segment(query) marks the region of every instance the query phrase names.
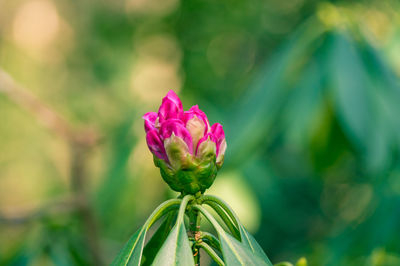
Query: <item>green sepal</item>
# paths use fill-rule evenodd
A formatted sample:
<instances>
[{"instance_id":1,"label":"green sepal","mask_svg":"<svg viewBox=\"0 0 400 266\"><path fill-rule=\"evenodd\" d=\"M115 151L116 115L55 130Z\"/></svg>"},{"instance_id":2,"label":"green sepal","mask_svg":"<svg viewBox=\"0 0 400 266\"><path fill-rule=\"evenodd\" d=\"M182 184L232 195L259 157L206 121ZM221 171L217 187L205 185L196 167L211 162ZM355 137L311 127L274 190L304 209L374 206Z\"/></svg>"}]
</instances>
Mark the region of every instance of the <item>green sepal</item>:
<instances>
[{"instance_id":1,"label":"green sepal","mask_svg":"<svg viewBox=\"0 0 400 266\"><path fill-rule=\"evenodd\" d=\"M191 155L190 155L188 146L182 138L178 137L173 133L172 134L172 135L164 141L164 145L168 158L170 166L171 164L172 169L176 170L189 163L188 161L190 160Z\"/></svg>"},{"instance_id":2,"label":"green sepal","mask_svg":"<svg viewBox=\"0 0 400 266\"><path fill-rule=\"evenodd\" d=\"M209 139L207 139L200 144L197 151L196 156L202 160L205 160L212 159L213 155L214 157L216 153L216 146L215 142L212 141L210 137L207 138Z\"/></svg>"},{"instance_id":3,"label":"green sepal","mask_svg":"<svg viewBox=\"0 0 400 266\"><path fill-rule=\"evenodd\" d=\"M191 194L193 195L200 191L202 193L212 185L216 177L218 171L217 166L215 162L215 154L210 156L207 160L201 160L197 158L193 157L189 160L182 164L180 168L176 170L168 164L163 160L155 156L153 157L155 165L160 168L160 172L162 177L167 184L175 191L180 192L184 194Z\"/></svg>"}]
</instances>

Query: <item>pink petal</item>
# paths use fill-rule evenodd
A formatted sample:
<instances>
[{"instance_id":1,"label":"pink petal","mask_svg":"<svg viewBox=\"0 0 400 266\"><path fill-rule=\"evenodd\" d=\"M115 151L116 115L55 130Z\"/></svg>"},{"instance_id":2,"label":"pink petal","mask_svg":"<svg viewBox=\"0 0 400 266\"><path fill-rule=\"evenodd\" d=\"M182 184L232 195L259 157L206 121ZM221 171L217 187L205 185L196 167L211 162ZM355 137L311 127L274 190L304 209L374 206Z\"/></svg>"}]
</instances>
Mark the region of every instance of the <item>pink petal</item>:
<instances>
[{"instance_id":1,"label":"pink petal","mask_svg":"<svg viewBox=\"0 0 400 266\"><path fill-rule=\"evenodd\" d=\"M168 161L168 160L164 146L162 141L157 131L158 130L153 129L153 130L148 131L146 135L146 141L149 148L151 152L159 158L164 160Z\"/></svg>"},{"instance_id":2,"label":"pink petal","mask_svg":"<svg viewBox=\"0 0 400 266\"><path fill-rule=\"evenodd\" d=\"M193 154L192 139L192 138L189 132L185 127L182 121L178 119L170 119L161 123L160 132L161 138L165 140L165 139L169 138L174 132L174 135L184 140L187 145L189 149L189 153Z\"/></svg>"},{"instance_id":3,"label":"pink petal","mask_svg":"<svg viewBox=\"0 0 400 266\"><path fill-rule=\"evenodd\" d=\"M216 123L212 125L211 130L211 131L216 138L217 140L221 140L225 138L225 136L223 128L221 124L217 123Z\"/></svg>"},{"instance_id":4,"label":"pink petal","mask_svg":"<svg viewBox=\"0 0 400 266\"><path fill-rule=\"evenodd\" d=\"M218 153L216 160L217 166L220 167L222 166L224 159L225 152L227 147L226 141L227 140L223 139L219 146L219 150Z\"/></svg>"},{"instance_id":5,"label":"pink petal","mask_svg":"<svg viewBox=\"0 0 400 266\"><path fill-rule=\"evenodd\" d=\"M186 122L185 126L186 128L189 132L192 138L193 146L194 150L196 147L198 142L204 135L207 131L207 126L201 118L196 115L193 116L193 117Z\"/></svg>"},{"instance_id":6,"label":"pink petal","mask_svg":"<svg viewBox=\"0 0 400 266\"><path fill-rule=\"evenodd\" d=\"M217 157L219 154L220 146L223 141L225 138L225 136L223 128L221 124L217 123L214 123L211 128L211 132L214 136L216 140L217 148Z\"/></svg>"},{"instance_id":7,"label":"pink petal","mask_svg":"<svg viewBox=\"0 0 400 266\"><path fill-rule=\"evenodd\" d=\"M149 112L145 114L144 114L142 118L145 120L144 124L146 133L151 130L155 129L155 123L158 116L159 115L155 112Z\"/></svg>"},{"instance_id":8,"label":"pink petal","mask_svg":"<svg viewBox=\"0 0 400 266\"><path fill-rule=\"evenodd\" d=\"M183 109L181 101L178 96L177 96L173 90L170 90L164 98L163 97L162 103L158 111L158 114L160 122L162 122L168 119L178 118L179 120L183 115Z\"/></svg>"},{"instance_id":9,"label":"pink petal","mask_svg":"<svg viewBox=\"0 0 400 266\"><path fill-rule=\"evenodd\" d=\"M167 94L165 98L167 98L174 102L182 111L183 109L182 104L180 99L177 95L173 90L170 90Z\"/></svg>"},{"instance_id":10,"label":"pink petal","mask_svg":"<svg viewBox=\"0 0 400 266\"><path fill-rule=\"evenodd\" d=\"M198 108L198 105L193 105L189 110L184 112L183 116L183 120L185 124L186 125L189 120L196 116L202 120L204 122L205 128L204 134L205 134L209 131L209 127L210 128L208 119L205 113Z\"/></svg>"}]
</instances>

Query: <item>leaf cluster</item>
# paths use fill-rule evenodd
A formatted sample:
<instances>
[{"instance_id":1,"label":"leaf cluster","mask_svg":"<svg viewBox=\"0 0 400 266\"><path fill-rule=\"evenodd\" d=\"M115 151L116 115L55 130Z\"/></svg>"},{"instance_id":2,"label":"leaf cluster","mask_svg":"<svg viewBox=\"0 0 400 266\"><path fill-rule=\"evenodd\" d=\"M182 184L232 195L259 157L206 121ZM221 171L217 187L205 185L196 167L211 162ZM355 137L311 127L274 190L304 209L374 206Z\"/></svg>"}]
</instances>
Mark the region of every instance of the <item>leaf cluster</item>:
<instances>
[{"instance_id":1,"label":"leaf cluster","mask_svg":"<svg viewBox=\"0 0 400 266\"><path fill-rule=\"evenodd\" d=\"M203 196L195 197L191 195L187 195L181 199L176 199L167 201L160 205L150 216L144 225L129 239L112 264L116 266L125 265L195 265L194 257L198 257L199 249L203 249L218 265L261 265L272 266L267 256L254 238L244 227L239 221L236 215L227 204L220 199L214 196ZM211 224L217 233L218 238L210 233L200 231L200 224L195 226L195 232L191 231L192 235L188 234L184 220L184 216L195 217L195 220L199 221L199 214L203 215ZM146 235L151 226L164 215L167 217L159 227L150 240L145 246ZM229 228L228 233L224 228L214 217L209 211L202 206L204 203L214 209L225 225Z\"/></svg>"}]
</instances>

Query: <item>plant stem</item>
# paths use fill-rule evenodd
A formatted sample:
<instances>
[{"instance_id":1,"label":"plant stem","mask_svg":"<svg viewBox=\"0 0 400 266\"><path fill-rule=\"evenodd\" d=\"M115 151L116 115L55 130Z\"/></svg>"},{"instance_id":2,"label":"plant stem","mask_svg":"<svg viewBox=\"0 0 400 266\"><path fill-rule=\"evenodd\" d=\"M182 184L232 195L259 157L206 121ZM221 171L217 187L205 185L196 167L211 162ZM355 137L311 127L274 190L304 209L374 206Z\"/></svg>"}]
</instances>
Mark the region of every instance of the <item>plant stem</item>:
<instances>
[{"instance_id":1,"label":"plant stem","mask_svg":"<svg viewBox=\"0 0 400 266\"><path fill-rule=\"evenodd\" d=\"M200 239L200 221L201 217L198 210L191 209L189 213L189 225L190 233L194 238L196 242ZM194 260L196 265L199 265L200 263L200 254L199 250L196 249L196 245L194 245L193 252Z\"/></svg>"},{"instance_id":2,"label":"plant stem","mask_svg":"<svg viewBox=\"0 0 400 266\"><path fill-rule=\"evenodd\" d=\"M196 245L199 246L197 247L204 249L207 253L219 266L223 266L225 265L221 258L217 255L217 254L210 246L203 242Z\"/></svg>"},{"instance_id":3,"label":"plant stem","mask_svg":"<svg viewBox=\"0 0 400 266\"><path fill-rule=\"evenodd\" d=\"M38 121L47 128L51 130L69 142L75 142L86 147L93 147L98 143L99 137L95 132L91 130L79 131L58 113L38 98L28 90L20 85L6 72L0 68L0 93L4 93L6 95L19 106L27 110L32 115L37 118Z\"/></svg>"}]
</instances>

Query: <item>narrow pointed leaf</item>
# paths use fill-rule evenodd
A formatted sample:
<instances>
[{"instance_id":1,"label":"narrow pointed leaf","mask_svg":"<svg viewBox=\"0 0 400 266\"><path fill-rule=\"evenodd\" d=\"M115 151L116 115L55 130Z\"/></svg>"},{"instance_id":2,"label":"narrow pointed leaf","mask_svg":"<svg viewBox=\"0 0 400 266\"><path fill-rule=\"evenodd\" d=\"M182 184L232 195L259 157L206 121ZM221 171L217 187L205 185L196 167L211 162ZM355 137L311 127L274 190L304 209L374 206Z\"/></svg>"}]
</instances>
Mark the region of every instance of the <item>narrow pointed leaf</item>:
<instances>
[{"instance_id":1,"label":"narrow pointed leaf","mask_svg":"<svg viewBox=\"0 0 400 266\"><path fill-rule=\"evenodd\" d=\"M130 238L118 255L114 260L111 265L115 266L128 265L140 265L140 262L142 254L143 247L144 245L146 232L145 227L142 227Z\"/></svg>"},{"instance_id":2,"label":"narrow pointed leaf","mask_svg":"<svg viewBox=\"0 0 400 266\"><path fill-rule=\"evenodd\" d=\"M247 240L242 242L238 240L224 230L210 213L206 211L203 207L196 205L195 207L209 220L217 232L219 236L223 256L225 264L228 266L244 265L249 266L273 266L258 244L256 246L255 243L256 243L254 239L249 237L250 234L246 233L245 228L242 229L245 238L247 235Z\"/></svg>"},{"instance_id":3,"label":"narrow pointed leaf","mask_svg":"<svg viewBox=\"0 0 400 266\"><path fill-rule=\"evenodd\" d=\"M181 224L176 224L158 253L154 261L153 265L167 266L171 265L180 265L185 266L194 265L194 261L192 252L189 241L187 236L185 227L183 223L179 223Z\"/></svg>"},{"instance_id":4,"label":"narrow pointed leaf","mask_svg":"<svg viewBox=\"0 0 400 266\"><path fill-rule=\"evenodd\" d=\"M154 259L153 265L158 266L172 266L176 265L187 266L195 265L192 252L186 231L184 223L184 219L185 211L187 204L194 197L190 195L186 195L182 200L179 211L176 223L174 227L168 236L166 240Z\"/></svg>"},{"instance_id":5,"label":"narrow pointed leaf","mask_svg":"<svg viewBox=\"0 0 400 266\"><path fill-rule=\"evenodd\" d=\"M332 49L332 65L331 77L333 84L335 98L340 122L343 127L345 132L357 147L363 149L367 146L370 139L370 133L369 126L372 116L372 109L367 88L371 86L369 77L363 65L359 54L354 42L347 36L340 34L335 35L334 49Z\"/></svg>"},{"instance_id":6,"label":"narrow pointed leaf","mask_svg":"<svg viewBox=\"0 0 400 266\"><path fill-rule=\"evenodd\" d=\"M268 262L268 265L272 265L272 264L267 256L264 251L252 235L245 229L243 225L240 224L240 231L242 242L245 245L256 255L264 259L264 261Z\"/></svg>"},{"instance_id":7,"label":"narrow pointed leaf","mask_svg":"<svg viewBox=\"0 0 400 266\"><path fill-rule=\"evenodd\" d=\"M263 258L254 253L248 248L246 244L240 242L232 236L226 233L221 233L217 230L221 238L221 244L224 260L227 266L234 265L253 265L255 266L270 265L269 260L267 261Z\"/></svg>"},{"instance_id":8,"label":"narrow pointed leaf","mask_svg":"<svg viewBox=\"0 0 400 266\"><path fill-rule=\"evenodd\" d=\"M167 215L167 216L165 220L157 230L151 238L144 248L143 252L142 265L143 266L151 265L157 253L168 236L168 234L171 230L174 224L174 223L176 216L176 212L172 212Z\"/></svg>"},{"instance_id":9,"label":"narrow pointed leaf","mask_svg":"<svg viewBox=\"0 0 400 266\"><path fill-rule=\"evenodd\" d=\"M172 199L164 202L156 208L147 220L143 227L140 228L128 241L114 260L111 265L125 266L127 265L138 266L142 264L143 250L144 245L147 231L155 222L165 214L174 209L181 203L181 199Z\"/></svg>"}]
</instances>

